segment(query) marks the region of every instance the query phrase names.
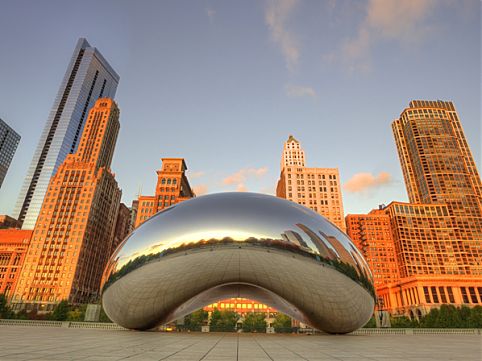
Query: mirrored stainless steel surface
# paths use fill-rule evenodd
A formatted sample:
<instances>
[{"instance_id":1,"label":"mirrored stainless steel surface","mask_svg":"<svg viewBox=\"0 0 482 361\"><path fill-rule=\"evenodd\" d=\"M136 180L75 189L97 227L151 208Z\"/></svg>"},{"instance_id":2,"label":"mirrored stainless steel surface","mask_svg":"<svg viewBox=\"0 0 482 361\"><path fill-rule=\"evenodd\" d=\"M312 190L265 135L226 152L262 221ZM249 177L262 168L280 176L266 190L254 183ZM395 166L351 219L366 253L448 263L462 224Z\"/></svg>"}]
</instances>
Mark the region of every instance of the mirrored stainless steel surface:
<instances>
[{"instance_id":1,"label":"mirrored stainless steel surface","mask_svg":"<svg viewBox=\"0 0 482 361\"><path fill-rule=\"evenodd\" d=\"M220 193L200 197L180 203L158 213L134 231L118 248L110 260L103 277L103 303L106 312L113 321L128 328L147 329L171 321L222 298L237 297L251 298L270 305L295 318L327 332L340 333L350 332L362 326L371 316L374 305L374 293L370 271L363 257L346 235L326 219L307 208L292 202L272 196L252 193Z\"/></svg>"}]
</instances>

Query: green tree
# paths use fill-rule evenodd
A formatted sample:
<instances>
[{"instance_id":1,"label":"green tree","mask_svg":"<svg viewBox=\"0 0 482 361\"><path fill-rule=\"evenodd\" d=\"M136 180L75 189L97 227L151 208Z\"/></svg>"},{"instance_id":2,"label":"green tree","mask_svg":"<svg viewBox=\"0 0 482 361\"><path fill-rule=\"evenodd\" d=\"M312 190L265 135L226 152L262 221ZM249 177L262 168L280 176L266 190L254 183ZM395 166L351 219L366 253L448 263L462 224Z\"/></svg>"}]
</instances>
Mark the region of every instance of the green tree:
<instances>
[{"instance_id":1,"label":"green tree","mask_svg":"<svg viewBox=\"0 0 482 361\"><path fill-rule=\"evenodd\" d=\"M80 322L84 321L85 317L85 313L86 311L87 305L80 305L68 311L66 320L71 321L75 321Z\"/></svg>"},{"instance_id":2,"label":"green tree","mask_svg":"<svg viewBox=\"0 0 482 361\"><path fill-rule=\"evenodd\" d=\"M468 327L475 328L482 328L482 306L477 305L479 306L476 306L471 309L471 313L468 321Z\"/></svg>"},{"instance_id":3,"label":"green tree","mask_svg":"<svg viewBox=\"0 0 482 361\"><path fill-rule=\"evenodd\" d=\"M466 306L461 306L460 311L460 317L462 321L462 325L459 327L464 328L469 328L470 326L471 310L472 309Z\"/></svg>"},{"instance_id":4,"label":"green tree","mask_svg":"<svg viewBox=\"0 0 482 361\"><path fill-rule=\"evenodd\" d=\"M250 312L252 313L247 313L244 318L243 325L242 327L244 332L266 332L267 323L266 323L265 319L265 315L264 313Z\"/></svg>"},{"instance_id":5,"label":"green tree","mask_svg":"<svg viewBox=\"0 0 482 361\"><path fill-rule=\"evenodd\" d=\"M437 319L434 323L434 327L441 328L457 328L462 327L463 323L461 317L459 309L452 305L442 305L439 310Z\"/></svg>"},{"instance_id":6,"label":"green tree","mask_svg":"<svg viewBox=\"0 0 482 361\"><path fill-rule=\"evenodd\" d=\"M68 314L70 310L70 306L67 300L63 300L56 305L50 317L51 320L59 321L63 321L67 320Z\"/></svg>"},{"instance_id":7,"label":"green tree","mask_svg":"<svg viewBox=\"0 0 482 361\"><path fill-rule=\"evenodd\" d=\"M283 333L290 332L292 331L291 322L291 318L288 316L282 313L278 312L273 323L273 327L274 327L276 333Z\"/></svg>"},{"instance_id":8,"label":"green tree","mask_svg":"<svg viewBox=\"0 0 482 361\"><path fill-rule=\"evenodd\" d=\"M207 324L208 318L208 312L202 309L200 309L186 316L184 320L184 327L192 331L200 331L202 326L206 324Z\"/></svg>"},{"instance_id":9,"label":"green tree","mask_svg":"<svg viewBox=\"0 0 482 361\"><path fill-rule=\"evenodd\" d=\"M232 311L220 311L216 309L211 313L210 328L211 331L215 331L234 332L239 316L236 312Z\"/></svg>"},{"instance_id":10,"label":"green tree","mask_svg":"<svg viewBox=\"0 0 482 361\"><path fill-rule=\"evenodd\" d=\"M6 319L10 318L14 318L14 314L11 310L7 303L7 299L5 295L4 294L0 294L0 318Z\"/></svg>"},{"instance_id":11,"label":"green tree","mask_svg":"<svg viewBox=\"0 0 482 361\"><path fill-rule=\"evenodd\" d=\"M414 327L415 323L407 317L405 316L398 316L400 317L395 317L391 318L390 322L392 328L410 328Z\"/></svg>"}]
</instances>

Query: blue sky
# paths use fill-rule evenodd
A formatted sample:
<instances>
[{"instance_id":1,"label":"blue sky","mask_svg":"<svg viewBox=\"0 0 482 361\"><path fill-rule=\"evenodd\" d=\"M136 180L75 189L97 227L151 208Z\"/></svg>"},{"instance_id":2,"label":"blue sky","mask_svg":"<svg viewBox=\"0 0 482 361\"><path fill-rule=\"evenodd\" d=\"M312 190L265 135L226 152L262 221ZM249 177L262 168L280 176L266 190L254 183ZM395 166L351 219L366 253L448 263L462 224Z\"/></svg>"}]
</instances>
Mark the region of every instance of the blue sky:
<instances>
[{"instance_id":1,"label":"blue sky","mask_svg":"<svg viewBox=\"0 0 482 361\"><path fill-rule=\"evenodd\" d=\"M130 205L140 189L145 194L153 194L161 157L185 157L191 183L200 194L242 189L274 194L283 142L293 133L305 149L308 167L338 167L344 184L343 195L345 213L367 212L381 203L407 199L390 125L412 99L433 99L454 100L477 164L481 170L480 78L480 1L445 0L294 1L290 0L268 1L12 1L1 0L0 25L0 117L21 134L22 139L0 192L0 213L12 214L21 185L77 39L82 36L99 49L121 77L116 99L121 109L121 128L112 167L123 193L123 201Z\"/></svg>"}]
</instances>

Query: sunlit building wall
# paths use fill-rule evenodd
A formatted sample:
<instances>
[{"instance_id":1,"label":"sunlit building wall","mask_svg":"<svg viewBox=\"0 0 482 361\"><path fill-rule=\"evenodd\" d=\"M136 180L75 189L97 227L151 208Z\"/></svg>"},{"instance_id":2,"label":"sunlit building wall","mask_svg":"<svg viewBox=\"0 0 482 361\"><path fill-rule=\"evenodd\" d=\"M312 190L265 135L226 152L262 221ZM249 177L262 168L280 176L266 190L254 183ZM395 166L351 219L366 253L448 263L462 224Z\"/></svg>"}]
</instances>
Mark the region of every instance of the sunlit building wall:
<instances>
[{"instance_id":1,"label":"sunlit building wall","mask_svg":"<svg viewBox=\"0 0 482 361\"><path fill-rule=\"evenodd\" d=\"M257 312L258 313L269 313L278 312L273 308L267 305L251 300L243 298L232 298L230 299L221 300L215 303L205 306L204 310L211 312L216 309L220 311L233 311L239 314L243 315L247 313Z\"/></svg>"},{"instance_id":2,"label":"sunlit building wall","mask_svg":"<svg viewBox=\"0 0 482 361\"><path fill-rule=\"evenodd\" d=\"M32 230L8 229L0 229L0 294L5 294L6 297L9 298L15 287L21 273L21 268L25 258L32 234Z\"/></svg>"},{"instance_id":3,"label":"sunlit building wall","mask_svg":"<svg viewBox=\"0 0 482 361\"><path fill-rule=\"evenodd\" d=\"M36 308L47 310L63 299L75 303L85 303L95 301L98 297L102 274L111 252L121 193L110 167L119 129L119 109L112 99L100 98L90 111L79 145L77 152L68 156L51 179L47 191L34 231L23 269L12 300L16 308Z\"/></svg>"},{"instance_id":4,"label":"sunlit building wall","mask_svg":"<svg viewBox=\"0 0 482 361\"><path fill-rule=\"evenodd\" d=\"M153 196L139 195L138 200L134 227L137 227L153 215L163 209L175 204L194 197L195 195L190 186L186 174L187 167L183 158L162 158L162 168L157 171L158 180L156 186L155 193Z\"/></svg>"},{"instance_id":5,"label":"sunlit building wall","mask_svg":"<svg viewBox=\"0 0 482 361\"><path fill-rule=\"evenodd\" d=\"M374 282L376 288L384 284L398 281L400 276L392 233L390 218L383 209L376 209L367 214L350 214L346 216L346 221L347 233L366 259L372 271Z\"/></svg>"},{"instance_id":6,"label":"sunlit building wall","mask_svg":"<svg viewBox=\"0 0 482 361\"><path fill-rule=\"evenodd\" d=\"M333 223L338 226L341 230L345 231L345 224L343 206L339 172L337 168L309 168L305 166L305 154L299 143L292 135L288 139L284 144L281 162L281 171L280 178L277 185L276 196L287 199L307 207L329 219Z\"/></svg>"}]
</instances>

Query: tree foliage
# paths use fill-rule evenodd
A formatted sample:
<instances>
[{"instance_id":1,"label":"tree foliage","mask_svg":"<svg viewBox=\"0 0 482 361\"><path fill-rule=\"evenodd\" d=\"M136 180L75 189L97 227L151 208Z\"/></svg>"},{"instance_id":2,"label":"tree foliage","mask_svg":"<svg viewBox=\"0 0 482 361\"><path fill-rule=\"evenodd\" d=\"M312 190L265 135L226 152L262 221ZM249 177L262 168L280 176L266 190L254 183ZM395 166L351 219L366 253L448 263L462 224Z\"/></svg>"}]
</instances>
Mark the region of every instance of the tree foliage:
<instances>
[{"instance_id":1,"label":"tree foliage","mask_svg":"<svg viewBox=\"0 0 482 361\"><path fill-rule=\"evenodd\" d=\"M0 294L0 318L6 319L15 317L14 316L14 314L11 310L7 303L7 299L5 295L4 294Z\"/></svg>"},{"instance_id":2,"label":"tree foliage","mask_svg":"<svg viewBox=\"0 0 482 361\"><path fill-rule=\"evenodd\" d=\"M232 311L228 311L226 310L220 311L216 309L211 313L210 326L210 331L214 331L233 332L235 331L237 322L239 318L239 316L236 312Z\"/></svg>"},{"instance_id":3,"label":"tree foliage","mask_svg":"<svg viewBox=\"0 0 482 361\"><path fill-rule=\"evenodd\" d=\"M185 328L192 331L200 331L202 326L207 324L208 320L208 312L202 309L200 309L184 317L184 328Z\"/></svg>"},{"instance_id":4,"label":"tree foliage","mask_svg":"<svg viewBox=\"0 0 482 361\"><path fill-rule=\"evenodd\" d=\"M50 317L51 320L59 321L63 321L67 320L68 314L70 310L70 306L67 300L63 300L56 305Z\"/></svg>"},{"instance_id":5,"label":"tree foliage","mask_svg":"<svg viewBox=\"0 0 482 361\"><path fill-rule=\"evenodd\" d=\"M273 327L274 327L276 333L283 333L290 332L292 331L291 322L291 318L288 316L282 313L278 312L273 323Z\"/></svg>"},{"instance_id":6,"label":"tree foliage","mask_svg":"<svg viewBox=\"0 0 482 361\"><path fill-rule=\"evenodd\" d=\"M245 315L242 328L244 332L266 332L267 324L265 320L265 315L264 313L254 312L250 312Z\"/></svg>"}]
</instances>

